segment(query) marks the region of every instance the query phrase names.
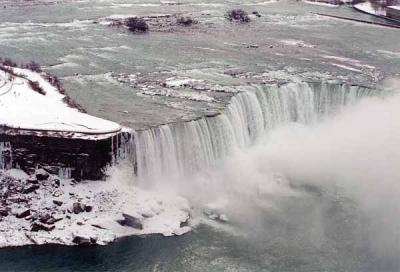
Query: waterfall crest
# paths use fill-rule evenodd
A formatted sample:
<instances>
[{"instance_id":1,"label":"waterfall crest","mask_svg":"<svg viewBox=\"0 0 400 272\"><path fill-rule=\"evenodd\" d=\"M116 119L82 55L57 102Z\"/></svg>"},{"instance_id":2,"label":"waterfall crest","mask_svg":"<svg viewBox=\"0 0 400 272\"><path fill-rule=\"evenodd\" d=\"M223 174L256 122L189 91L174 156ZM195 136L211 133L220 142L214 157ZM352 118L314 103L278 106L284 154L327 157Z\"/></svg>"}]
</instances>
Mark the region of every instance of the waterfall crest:
<instances>
[{"instance_id":1,"label":"waterfall crest","mask_svg":"<svg viewBox=\"0 0 400 272\"><path fill-rule=\"evenodd\" d=\"M184 177L211 166L220 159L232 153L235 149L246 147L254 143L264 131L272 129L276 126L291 122L297 122L307 124L315 122L324 117L339 111L346 105L354 103L362 97L384 94L375 90L359 86L352 86L344 84L323 83L304 83L291 83L280 86L276 85L262 86L250 86L247 91L242 92L232 98L230 103L222 113L213 117L206 117L192 121L168 124L142 131L134 132L133 142L135 153L133 157L140 185L149 186L156 182Z\"/></svg>"}]
</instances>

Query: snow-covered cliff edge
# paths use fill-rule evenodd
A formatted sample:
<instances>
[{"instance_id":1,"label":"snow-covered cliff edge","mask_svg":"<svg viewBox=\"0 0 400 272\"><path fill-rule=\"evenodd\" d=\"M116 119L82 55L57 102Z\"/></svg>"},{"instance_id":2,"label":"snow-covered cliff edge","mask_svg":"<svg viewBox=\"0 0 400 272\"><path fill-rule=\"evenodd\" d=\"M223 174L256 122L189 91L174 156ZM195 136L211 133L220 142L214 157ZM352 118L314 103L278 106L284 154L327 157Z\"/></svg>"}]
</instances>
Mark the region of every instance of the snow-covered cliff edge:
<instances>
[{"instance_id":1,"label":"snow-covered cliff edge","mask_svg":"<svg viewBox=\"0 0 400 272\"><path fill-rule=\"evenodd\" d=\"M109 166L115 165L116 160L122 160L129 151L129 141L133 140L130 131L116 123L86 114L65 94L56 78L43 72L3 65L0 65L0 247L20 246L36 244L88 245L95 244L104 245L122 237L133 235L162 234L167 236L183 234L191 229L187 225L190 213L187 201L179 197L171 197L144 191L134 186L134 172L132 167L126 167L125 171L115 171Z\"/></svg>"}]
</instances>

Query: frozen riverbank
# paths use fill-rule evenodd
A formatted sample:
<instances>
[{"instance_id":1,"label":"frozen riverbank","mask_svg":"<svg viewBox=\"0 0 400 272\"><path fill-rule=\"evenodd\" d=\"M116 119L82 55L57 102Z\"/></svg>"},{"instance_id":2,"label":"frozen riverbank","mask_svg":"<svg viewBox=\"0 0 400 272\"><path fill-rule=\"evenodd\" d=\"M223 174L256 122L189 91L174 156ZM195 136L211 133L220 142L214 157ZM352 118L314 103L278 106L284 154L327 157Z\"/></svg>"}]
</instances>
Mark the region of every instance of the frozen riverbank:
<instances>
[{"instance_id":1,"label":"frozen riverbank","mask_svg":"<svg viewBox=\"0 0 400 272\"><path fill-rule=\"evenodd\" d=\"M116 123L91 116L82 112L63 94L53 78L47 74L9 66L1 66L0 74L0 247L9 247L36 244L86 245L93 244L104 245L122 237L134 235L161 234L166 236L183 234L191 229L186 225L189 218L189 207L187 201L178 197L170 198L165 195L150 194L126 183L134 179L132 170L129 176L116 176L112 173L105 173L108 166L121 155L122 141L129 141L130 132ZM76 181L85 178L100 179L105 176L109 177L104 181Z\"/></svg>"},{"instance_id":2,"label":"frozen riverbank","mask_svg":"<svg viewBox=\"0 0 400 272\"><path fill-rule=\"evenodd\" d=\"M0 172L0 190L1 194L0 211L0 247L10 247L37 244L86 245L93 244L104 245L122 237L136 235L161 234L167 236L184 234L191 229L187 225L189 218L189 206L185 199L152 194L126 184L120 181L121 176L114 176L106 181L93 181L77 183L70 179L60 179L41 170L30 176L20 170L13 169Z\"/></svg>"}]
</instances>

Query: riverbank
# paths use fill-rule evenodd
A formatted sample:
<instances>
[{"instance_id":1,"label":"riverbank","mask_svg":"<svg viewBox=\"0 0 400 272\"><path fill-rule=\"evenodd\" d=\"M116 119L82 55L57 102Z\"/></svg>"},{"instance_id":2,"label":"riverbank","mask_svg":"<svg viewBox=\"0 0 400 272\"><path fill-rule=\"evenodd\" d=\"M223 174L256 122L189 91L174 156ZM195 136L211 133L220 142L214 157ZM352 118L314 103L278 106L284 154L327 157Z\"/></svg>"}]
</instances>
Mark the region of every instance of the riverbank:
<instances>
[{"instance_id":1,"label":"riverbank","mask_svg":"<svg viewBox=\"0 0 400 272\"><path fill-rule=\"evenodd\" d=\"M188 223L190 210L185 199L152 194L123 183L118 176L113 176L106 181L91 181L77 182L72 179L61 179L55 175L51 175L42 169L36 171L35 175L30 176L20 170L11 169L6 171L0 171L0 189L1 193L0 222L0 247L13 247L17 246L51 244L70 245L104 245L126 236L138 236L152 234L161 234L165 236L180 235L190 230Z\"/></svg>"},{"instance_id":2,"label":"riverbank","mask_svg":"<svg viewBox=\"0 0 400 272\"><path fill-rule=\"evenodd\" d=\"M190 230L188 224L190 209L185 199L145 192L133 186L134 175L132 170L124 176L115 176L110 168L127 156L132 133L118 124L83 113L76 104L64 94L56 78L42 72L4 65L0 67L0 202L0 247L8 247L49 244L74 245L104 245L123 237L135 235L161 234L166 236L183 234Z\"/></svg>"}]
</instances>

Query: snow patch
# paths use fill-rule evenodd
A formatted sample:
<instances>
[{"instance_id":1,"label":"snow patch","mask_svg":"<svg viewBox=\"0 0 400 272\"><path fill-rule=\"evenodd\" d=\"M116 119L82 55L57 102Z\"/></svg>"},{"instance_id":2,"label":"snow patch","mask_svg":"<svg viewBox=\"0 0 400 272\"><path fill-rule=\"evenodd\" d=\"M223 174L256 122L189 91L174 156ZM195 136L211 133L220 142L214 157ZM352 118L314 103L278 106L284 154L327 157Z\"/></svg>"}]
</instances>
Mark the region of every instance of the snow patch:
<instances>
[{"instance_id":1,"label":"snow patch","mask_svg":"<svg viewBox=\"0 0 400 272\"><path fill-rule=\"evenodd\" d=\"M60 132L66 132L91 135L100 134L109 134L121 132L121 127L116 123L88 115L80 112L76 109L68 106L63 100L66 96L62 94L44 78L42 74L19 68L11 68L15 74L22 76L13 76L0 69L0 125L15 129L26 130ZM44 94L34 91L30 85L29 81L38 83Z\"/></svg>"},{"instance_id":2,"label":"snow patch","mask_svg":"<svg viewBox=\"0 0 400 272\"><path fill-rule=\"evenodd\" d=\"M291 39L287 40L280 40L281 43L285 45L292 46L304 47L309 48L315 48L316 46L312 44L309 44L303 41L299 40L296 40Z\"/></svg>"},{"instance_id":3,"label":"snow patch","mask_svg":"<svg viewBox=\"0 0 400 272\"><path fill-rule=\"evenodd\" d=\"M335 63L328 63L333 66L334 66L348 70L356 72L360 72L361 74L362 70L351 67L346 65Z\"/></svg>"}]
</instances>

